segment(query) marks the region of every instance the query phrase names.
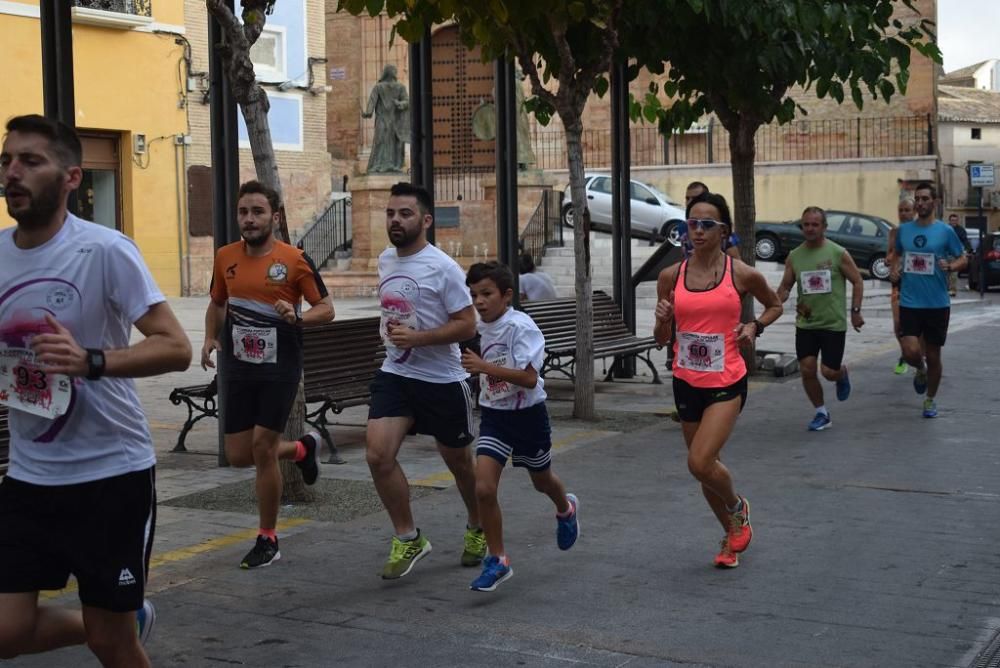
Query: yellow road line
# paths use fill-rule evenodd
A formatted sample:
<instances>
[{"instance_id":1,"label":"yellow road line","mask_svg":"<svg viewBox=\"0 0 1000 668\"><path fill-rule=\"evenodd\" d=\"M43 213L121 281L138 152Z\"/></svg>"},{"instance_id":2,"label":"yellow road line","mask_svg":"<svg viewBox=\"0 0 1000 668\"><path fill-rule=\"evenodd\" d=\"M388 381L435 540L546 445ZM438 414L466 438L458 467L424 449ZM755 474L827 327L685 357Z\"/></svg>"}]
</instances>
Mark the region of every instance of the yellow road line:
<instances>
[{"instance_id":1,"label":"yellow road line","mask_svg":"<svg viewBox=\"0 0 1000 668\"><path fill-rule=\"evenodd\" d=\"M189 546L169 551L151 558L150 563L150 571L156 569L166 564L180 562L202 554L220 549L255 538L258 533L258 529L246 529ZM61 590L41 592L39 597L43 600L53 599L77 591L78 587L76 580L71 580L65 588ZM279 521L277 529L281 531L310 523L311 520L303 518L290 518Z\"/></svg>"},{"instance_id":2,"label":"yellow road line","mask_svg":"<svg viewBox=\"0 0 1000 668\"><path fill-rule=\"evenodd\" d=\"M618 432L612 432L601 430L587 430L553 441L551 450L556 451L561 450L587 438L603 435L609 435ZM445 470L418 480L411 481L410 484L417 486L436 487L443 483L450 484L454 482L454 478L450 471Z\"/></svg>"}]
</instances>

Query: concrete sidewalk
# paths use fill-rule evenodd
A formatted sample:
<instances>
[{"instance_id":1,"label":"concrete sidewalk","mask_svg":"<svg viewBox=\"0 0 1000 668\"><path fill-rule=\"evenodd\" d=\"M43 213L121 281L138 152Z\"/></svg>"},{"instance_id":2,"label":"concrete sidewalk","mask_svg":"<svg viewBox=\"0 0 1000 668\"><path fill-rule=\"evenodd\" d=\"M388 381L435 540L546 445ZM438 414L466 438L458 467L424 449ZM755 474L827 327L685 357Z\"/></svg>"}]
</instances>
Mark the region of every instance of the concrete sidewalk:
<instances>
[{"instance_id":1,"label":"concrete sidewalk","mask_svg":"<svg viewBox=\"0 0 1000 668\"><path fill-rule=\"evenodd\" d=\"M665 417L672 403L669 385L650 385L648 379L598 384L598 423L568 419L573 390L565 381L549 383L556 447L554 470L581 499L582 537L566 554L555 548L553 510L520 470L507 471L501 491L507 543L517 575L493 594L472 593L467 585L479 571L459 567L464 513L432 446L424 440L406 444L400 459L411 480L435 489L413 503L418 524L434 544L434 552L405 579L386 583L375 576L388 552L389 522L382 511L345 522L289 521L281 531L283 559L270 568L247 572L236 567L255 535L256 515L173 507L170 499L253 477L252 471L215 468L216 425L206 419L189 436L190 455L170 454L184 411L166 401L170 388L208 377L200 369L139 382L156 439L161 507L150 587L160 618L149 648L155 665L425 666L672 666L968 666L999 630L1000 552L994 525L1000 418L995 342L1000 334L1000 308L972 303L954 309L937 420L923 420L909 377L892 375L895 349L886 317L871 317L863 335L848 334L848 356L855 393L840 405L827 387L835 428L816 434L804 430L812 412L797 380L752 382L750 401L724 454L740 492L751 499L756 536L739 569L721 572L710 567L721 534L688 471L679 426ZM342 415L334 435L348 464L322 466L324 479L367 481L363 450L364 407ZM18 666L96 666L82 647L9 662ZM199 351L205 300L171 300ZM791 326L770 327L761 345L791 351ZM337 302L338 317L372 314L373 302ZM54 598L72 603L73 591Z\"/></svg>"}]
</instances>

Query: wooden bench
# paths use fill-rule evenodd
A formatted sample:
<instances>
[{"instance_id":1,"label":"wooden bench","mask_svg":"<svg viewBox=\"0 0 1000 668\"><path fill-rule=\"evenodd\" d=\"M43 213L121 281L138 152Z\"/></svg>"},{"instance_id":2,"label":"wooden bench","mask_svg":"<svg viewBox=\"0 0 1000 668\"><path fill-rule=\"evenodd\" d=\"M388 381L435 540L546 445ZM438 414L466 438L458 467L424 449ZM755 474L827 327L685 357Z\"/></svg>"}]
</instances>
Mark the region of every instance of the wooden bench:
<instances>
[{"instance_id":1,"label":"wooden bench","mask_svg":"<svg viewBox=\"0 0 1000 668\"><path fill-rule=\"evenodd\" d=\"M573 380L577 358L576 339L576 304L575 297L551 300L529 301L522 304L522 309L535 321L545 338L545 359L540 374L545 377L548 373L558 372ZM620 309L610 296L602 291L595 291L593 295L594 314L593 319L594 347L593 360L613 357L617 361L631 356L646 363L653 375L653 383L661 383L658 372L650 357L652 349L660 348L653 337L638 337L631 332L625 323ZM605 381L612 381L613 368L605 377Z\"/></svg>"},{"instance_id":2,"label":"wooden bench","mask_svg":"<svg viewBox=\"0 0 1000 668\"><path fill-rule=\"evenodd\" d=\"M330 463L342 463L328 430L328 413L338 414L348 407L368 404L370 400L370 385L385 356L385 350L379 334L379 317L371 317L333 322L325 325L303 329L304 363L304 385L307 408L305 421L320 433L330 450ZM184 441L193 424L206 417L218 417L216 382L214 378L210 383L176 388L170 393L170 400L174 405L187 404L188 417L181 431L174 452L185 452Z\"/></svg>"},{"instance_id":3,"label":"wooden bench","mask_svg":"<svg viewBox=\"0 0 1000 668\"><path fill-rule=\"evenodd\" d=\"M6 473L9 461L9 437L8 410L6 406L0 406L0 476Z\"/></svg>"}]
</instances>

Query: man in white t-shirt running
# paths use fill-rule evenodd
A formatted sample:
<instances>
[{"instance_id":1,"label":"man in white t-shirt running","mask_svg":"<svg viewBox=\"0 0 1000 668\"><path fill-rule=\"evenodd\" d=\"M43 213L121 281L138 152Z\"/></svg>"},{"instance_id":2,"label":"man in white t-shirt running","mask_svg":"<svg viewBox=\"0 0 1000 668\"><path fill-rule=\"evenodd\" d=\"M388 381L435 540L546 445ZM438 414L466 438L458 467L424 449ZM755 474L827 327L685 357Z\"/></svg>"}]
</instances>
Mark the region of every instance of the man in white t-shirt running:
<instances>
[{"instance_id":1,"label":"man in white t-shirt running","mask_svg":"<svg viewBox=\"0 0 1000 668\"><path fill-rule=\"evenodd\" d=\"M86 643L104 666L139 667L151 665L142 644L152 627L156 611L144 597L155 522L155 457L151 436L131 378L185 370L191 362L191 344L144 264L137 246L123 234L80 219L67 211L67 198L81 183L81 142L72 127L33 114L10 119L0 155L0 175L9 214L18 224L0 232L0 401L9 408L10 465L0 493L0 659ZM64 589L71 574L77 579L82 611L38 604L39 591ZM128 339L133 324L146 338L131 346Z\"/></svg>"},{"instance_id":2,"label":"man in white t-shirt running","mask_svg":"<svg viewBox=\"0 0 1000 668\"><path fill-rule=\"evenodd\" d=\"M473 440L472 397L466 381L468 374L462 367L458 343L475 337L477 320L461 266L426 240L426 231L433 222L430 195L421 187L399 182L392 187L386 211L387 236L394 247L386 249L378 259L380 313L380 332L386 347L387 356L371 387L372 395L367 428L367 461L377 490L395 528L390 555L380 575L386 580L406 576L417 562L431 551L431 544L415 525L410 506L408 482L396 458L405 435L420 433L434 436L439 452L454 477L468 514L461 565L472 567L480 564L487 549L477 510L474 467L470 445Z\"/></svg>"}]
</instances>

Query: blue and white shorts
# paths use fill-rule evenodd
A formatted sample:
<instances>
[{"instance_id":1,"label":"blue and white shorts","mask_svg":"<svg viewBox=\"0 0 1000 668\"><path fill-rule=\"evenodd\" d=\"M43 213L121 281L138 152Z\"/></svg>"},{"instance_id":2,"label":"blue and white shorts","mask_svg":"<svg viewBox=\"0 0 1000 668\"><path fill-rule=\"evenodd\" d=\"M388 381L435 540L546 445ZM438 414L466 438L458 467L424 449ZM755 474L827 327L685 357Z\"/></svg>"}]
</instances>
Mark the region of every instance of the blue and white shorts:
<instances>
[{"instance_id":1,"label":"blue and white shorts","mask_svg":"<svg viewBox=\"0 0 1000 668\"><path fill-rule=\"evenodd\" d=\"M481 406L480 434L477 443L476 453L494 458L504 467L508 459L512 460L513 466L526 468L530 471L543 471L549 469L551 462L551 429L545 403L542 402L526 408L515 410L499 410Z\"/></svg>"}]
</instances>

